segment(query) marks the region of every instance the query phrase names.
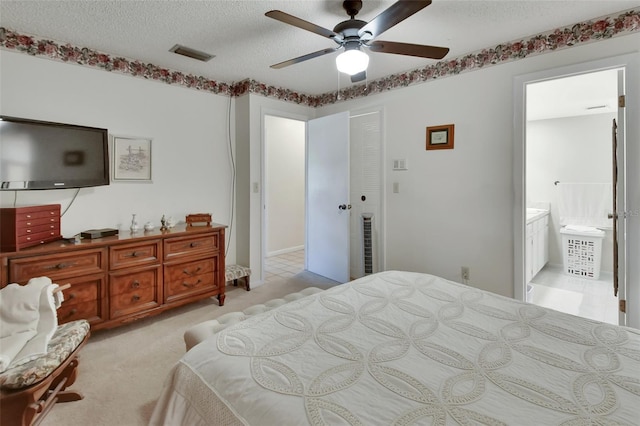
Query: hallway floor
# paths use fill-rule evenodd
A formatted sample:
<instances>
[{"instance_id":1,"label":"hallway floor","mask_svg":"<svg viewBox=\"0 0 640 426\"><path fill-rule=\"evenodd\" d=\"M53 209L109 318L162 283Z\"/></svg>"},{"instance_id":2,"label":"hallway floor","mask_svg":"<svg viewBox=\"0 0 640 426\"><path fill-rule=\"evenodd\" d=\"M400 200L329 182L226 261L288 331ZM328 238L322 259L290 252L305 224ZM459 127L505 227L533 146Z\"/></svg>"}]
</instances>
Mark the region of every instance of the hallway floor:
<instances>
[{"instance_id":1,"label":"hallway floor","mask_svg":"<svg viewBox=\"0 0 640 426\"><path fill-rule=\"evenodd\" d=\"M537 305L580 316L612 324L618 324L618 298L613 296L612 273L601 272L599 280L585 279L565 274L561 265L551 265L547 264L529 283L533 285L532 302Z\"/></svg>"},{"instance_id":2,"label":"hallway floor","mask_svg":"<svg viewBox=\"0 0 640 426\"><path fill-rule=\"evenodd\" d=\"M266 282L278 280L284 278L290 278L304 270L305 254L304 249L294 251L275 256L265 258L265 268Z\"/></svg>"}]
</instances>

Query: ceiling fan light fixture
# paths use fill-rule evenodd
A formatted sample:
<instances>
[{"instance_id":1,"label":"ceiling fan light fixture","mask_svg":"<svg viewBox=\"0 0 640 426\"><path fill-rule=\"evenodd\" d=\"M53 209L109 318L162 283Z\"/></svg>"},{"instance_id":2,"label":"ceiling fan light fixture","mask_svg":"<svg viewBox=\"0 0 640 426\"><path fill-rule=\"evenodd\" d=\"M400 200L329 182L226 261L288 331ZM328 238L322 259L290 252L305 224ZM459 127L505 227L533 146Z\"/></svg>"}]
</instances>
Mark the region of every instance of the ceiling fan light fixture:
<instances>
[{"instance_id":1,"label":"ceiling fan light fixture","mask_svg":"<svg viewBox=\"0 0 640 426\"><path fill-rule=\"evenodd\" d=\"M351 75L357 74L367 69L369 61L368 55L359 49L350 49L344 51L336 57L336 64L338 71Z\"/></svg>"}]
</instances>

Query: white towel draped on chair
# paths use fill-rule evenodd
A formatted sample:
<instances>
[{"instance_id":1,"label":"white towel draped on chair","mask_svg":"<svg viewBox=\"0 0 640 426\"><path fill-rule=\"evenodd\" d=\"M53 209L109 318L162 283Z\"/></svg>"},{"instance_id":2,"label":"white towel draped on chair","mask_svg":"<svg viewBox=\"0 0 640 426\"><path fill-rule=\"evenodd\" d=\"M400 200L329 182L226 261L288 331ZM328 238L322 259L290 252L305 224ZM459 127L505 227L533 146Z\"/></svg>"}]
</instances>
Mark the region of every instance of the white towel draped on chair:
<instances>
[{"instance_id":1,"label":"white towel draped on chair","mask_svg":"<svg viewBox=\"0 0 640 426\"><path fill-rule=\"evenodd\" d=\"M62 294L52 294L58 285L53 283L47 276L30 279L26 285L10 284L0 291L0 372L24 363L46 353L48 343L58 326L56 309L60 306Z\"/></svg>"},{"instance_id":2,"label":"white towel draped on chair","mask_svg":"<svg viewBox=\"0 0 640 426\"><path fill-rule=\"evenodd\" d=\"M560 220L560 225L580 225L594 227L602 229L612 229L612 220L606 216L612 211L612 183L558 183L558 205Z\"/></svg>"}]
</instances>

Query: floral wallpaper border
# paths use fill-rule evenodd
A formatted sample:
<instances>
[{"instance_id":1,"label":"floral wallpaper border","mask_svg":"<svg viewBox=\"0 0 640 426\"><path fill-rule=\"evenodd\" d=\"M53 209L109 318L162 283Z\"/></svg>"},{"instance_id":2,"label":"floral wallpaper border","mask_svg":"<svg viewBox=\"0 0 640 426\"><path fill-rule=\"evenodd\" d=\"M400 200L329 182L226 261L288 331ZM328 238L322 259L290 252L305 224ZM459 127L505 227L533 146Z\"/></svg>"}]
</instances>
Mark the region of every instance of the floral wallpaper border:
<instances>
[{"instance_id":1,"label":"floral wallpaper border","mask_svg":"<svg viewBox=\"0 0 640 426\"><path fill-rule=\"evenodd\" d=\"M65 62L72 62L82 65L166 83L228 96L240 96L251 93L313 107L318 107L338 102L367 96L465 72L591 42L629 34L640 30L640 10L629 10L540 34L525 40L514 41L454 58L440 61L432 65L392 75L366 83L319 95L309 95L248 79L233 83L227 83L160 67L152 64L111 55L84 47L79 47L19 33L0 27L0 48Z\"/></svg>"}]
</instances>

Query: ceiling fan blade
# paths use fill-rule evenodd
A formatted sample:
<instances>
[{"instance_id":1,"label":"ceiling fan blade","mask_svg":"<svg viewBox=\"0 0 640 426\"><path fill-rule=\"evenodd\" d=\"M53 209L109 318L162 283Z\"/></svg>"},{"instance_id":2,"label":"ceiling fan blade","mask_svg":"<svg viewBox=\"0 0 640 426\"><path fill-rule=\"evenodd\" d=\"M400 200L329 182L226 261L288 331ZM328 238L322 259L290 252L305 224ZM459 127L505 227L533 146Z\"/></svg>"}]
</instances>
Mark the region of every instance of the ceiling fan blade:
<instances>
[{"instance_id":1,"label":"ceiling fan blade","mask_svg":"<svg viewBox=\"0 0 640 426\"><path fill-rule=\"evenodd\" d=\"M279 69L311 59L327 54L332 53L339 49L341 47L339 46L333 48L329 48L314 52L272 65L270 67L275 69Z\"/></svg>"},{"instance_id":2,"label":"ceiling fan blade","mask_svg":"<svg viewBox=\"0 0 640 426\"><path fill-rule=\"evenodd\" d=\"M351 81L352 83L356 83L362 81L366 79L366 70L359 73L355 74L351 76Z\"/></svg>"},{"instance_id":3,"label":"ceiling fan blade","mask_svg":"<svg viewBox=\"0 0 640 426\"><path fill-rule=\"evenodd\" d=\"M398 54L403 55L413 56L434 59L442 59L449 52L449 48L433 46L406 43L383 41L374 41L368 44L368 46L374 52Z\"/></svg>"},{"instance_id":4,"label":"ceiling fan blade","mask_svg":"<svg viewBox=\"0 0 640 426\"><path fill-rule=\"evenodd\" d=\"M278 10L273 10L265 13L266 16L293 26L315 33L324 37L341 40L342 38L339 34L331 30L322 27Z\"/></svg>"},{"instance_id":5,"label":"ceiling fan blade","mask_svg":"<svg viewBox=\"0 0 640 426\"><path fill-rule=\"evenodd\" d=\"M372 39L378 36L390 28L412 15L431 4L432 0L400 0L385 10L374 18L358 31L358 35L367 39Z\"/></svg>"}]
</instances>

